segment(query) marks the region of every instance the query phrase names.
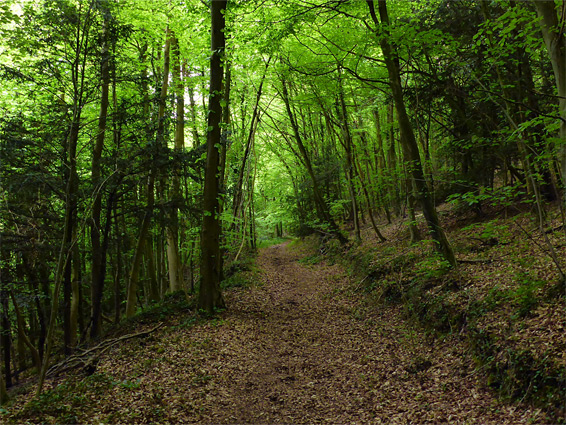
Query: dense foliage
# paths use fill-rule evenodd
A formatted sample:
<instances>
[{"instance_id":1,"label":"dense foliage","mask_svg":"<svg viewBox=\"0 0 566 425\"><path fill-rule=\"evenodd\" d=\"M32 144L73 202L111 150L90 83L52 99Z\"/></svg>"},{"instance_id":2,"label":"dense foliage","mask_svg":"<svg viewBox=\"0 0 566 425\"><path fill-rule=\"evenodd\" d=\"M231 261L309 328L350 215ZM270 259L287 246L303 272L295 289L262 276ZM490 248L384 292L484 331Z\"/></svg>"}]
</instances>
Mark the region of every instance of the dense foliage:
<instances>
[{"instance_id":1,"label":"dense foliage","mask_svg":"<svg viewBox=\"0 0 566 425\"><path fill-rule=\"evenodd\" d=\"M162 299L170 291L198 291L201 262L213 261L219 279L228 277L244 253L255 250L261 240L285 234L304 235L316 232L348 244L348 237L361 240L360 222L367 220L382 241L379 223L406 216L412 243L422 238L415 223L418 210L422 210L436 250L454 267L457 262L436 215L435 205L447 200L480 213L489 206L529 202L542 230L546 227L545 204L562 200L566 173L566 5L563 0L523 2L511 0L352 1L344 0L229 1L224 13L226 48L221 54L224 76L222 89L209 92L211 12L205 0L7 0L0 5L0 300L3 385L12 386L14 373L41 367L50 350L67 356L81 344L98 337L106 327ZM221 224L218 259L201 258L201 230L208 217ZM214 210L203 208L205 174L209 169L219 179ZM223 96L220 140L210 141L212 99ZM207 143L218 151L218 165L207 164ZM561 276L560 259L554 259Z\"/></svg>"}]
</instances>

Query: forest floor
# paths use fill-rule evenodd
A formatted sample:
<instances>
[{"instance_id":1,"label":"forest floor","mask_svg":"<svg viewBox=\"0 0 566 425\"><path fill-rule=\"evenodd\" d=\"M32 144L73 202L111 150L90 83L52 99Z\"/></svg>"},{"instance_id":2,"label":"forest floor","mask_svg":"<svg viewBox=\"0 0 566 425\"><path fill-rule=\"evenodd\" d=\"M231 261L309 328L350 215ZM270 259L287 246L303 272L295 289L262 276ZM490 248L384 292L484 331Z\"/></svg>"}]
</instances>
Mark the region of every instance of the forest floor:
<instances>
[{"instance_id":1,"label":"forest floor","mask_svg":"<svg viewBox=\"0 0 566 425\"><path fill-rule=\"evenodd\" d=\"M145 338L125 341L102 356L94 375L68 377L58 388L45 392L43 398L24 407L25 395L0 416L5 422L112 423L231 423L263 424L280 423L443 423L498 424L547 423L541 411L520 403L505 404L484 384L464 345L457 336L431 337L404 321L400 305L369 306L356 286L340 266L321 262L309 264L309 254L301 244L286 243L263 249L257 259L253 286L227 289L225 295L229 308L210 321L199 320L192 312L167 319L162 327Z\"/></svg>"}]
</instances>

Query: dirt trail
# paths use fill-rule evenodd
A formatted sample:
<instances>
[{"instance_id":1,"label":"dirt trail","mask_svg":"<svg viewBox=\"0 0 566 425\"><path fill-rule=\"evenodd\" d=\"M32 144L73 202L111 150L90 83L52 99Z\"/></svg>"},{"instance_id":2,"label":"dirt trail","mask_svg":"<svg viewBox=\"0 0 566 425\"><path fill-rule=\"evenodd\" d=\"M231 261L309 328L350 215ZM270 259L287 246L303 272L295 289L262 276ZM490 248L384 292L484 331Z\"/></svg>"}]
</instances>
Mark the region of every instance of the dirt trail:
<instances>
[{"instance_id":1,"label":"dirt trail","mask_svg":"<svg viewBox=\"0 0 566 425\"><path fill-rule=\"evenodd\" d=\"M285 244L265 249L258 260L265 286L231 293L228 302L231 307L224 317L225 322L192 336L197 344L206 338L211 356L208 363L201 365L211 383L200 407L198 421L220 423L443 423L525 423L535 412L500 404L489 391L481 388L469 365L463 363L458 354L459 348L449 341L431 347L423 337L407 329L396 311L390 309L370 315L361 308L356 297L348 297L348 283L339 267L320 264L311 266L299 263L298 258Z\"/></svg>"},{"instance_id":2,"label":"dirt trail","mask_svg":"<svg viewBox=\"0 0 566 425\"><path fill-rule=\"evenodd\" d=\"M265 249L257 260L264 285L246 289L232 290L227 293L229 309L220 318L203 325L164 331L143 347L125 344L99 367L100 371L136 385L117 385L100 400L99 410L90 414L87 421L122 422L228 423L266 424L277 423L456 423L493 424L537 422L537 411L502 404L486 389L481 387L471 366L462 361L459 346L452 341L433 342L406 327L395 309L387 308L364 309L360 299L349 290L348 282L339 267L322 264L310 265L298 263L299 255L284 244Z\"/></svg>"}]
</instances>

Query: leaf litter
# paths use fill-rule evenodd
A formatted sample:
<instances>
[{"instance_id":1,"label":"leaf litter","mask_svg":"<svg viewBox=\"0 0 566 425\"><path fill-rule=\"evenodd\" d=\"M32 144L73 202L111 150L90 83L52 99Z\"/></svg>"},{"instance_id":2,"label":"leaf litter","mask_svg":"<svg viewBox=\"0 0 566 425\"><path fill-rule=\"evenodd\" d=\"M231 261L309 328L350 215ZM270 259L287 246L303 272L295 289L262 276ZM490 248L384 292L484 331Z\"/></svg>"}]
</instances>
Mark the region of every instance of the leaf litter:
<instances>
[{"instance_id":1,"label":"leaf litter","mask_svg":"<svg viewBox=\"0 0 566 425\"><path fill-rule=\"evenodd\" d=\"M225 293L229 308L213 320L184 327L187 317L175 317L145 341L126 341L101 357L96 374L107 377L110 384L103 393L93 387L84 389L85 403L74 405L72 417L79 423L167 423L240 424L373 423L402 424L413 423L500 424L545 423L545 416L541 411L520 403L504 404L484 384L472 361L465 354L466 347L456 337L434 338L417 330L404 321L400 306L383 305L369 308L341 268L324 262L310 265L299 262L306 254L295 246L284 244L263 249L257 260L259 283L249 288L232 288ZM56 416L38 415L25 419L29 422L61 422ZM16 403L9 419L23 420Z\"/></svg>"}]
</instances>

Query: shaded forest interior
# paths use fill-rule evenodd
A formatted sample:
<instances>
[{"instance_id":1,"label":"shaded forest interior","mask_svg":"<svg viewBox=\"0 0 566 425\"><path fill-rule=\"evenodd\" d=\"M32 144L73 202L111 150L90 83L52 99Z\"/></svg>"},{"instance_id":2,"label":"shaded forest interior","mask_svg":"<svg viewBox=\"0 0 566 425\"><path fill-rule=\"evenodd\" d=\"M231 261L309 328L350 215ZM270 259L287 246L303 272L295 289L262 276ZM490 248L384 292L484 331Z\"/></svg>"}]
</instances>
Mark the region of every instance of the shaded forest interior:
<instances>
[{"instance_id":1,"label":"shaded forest interior","mask_svg":"<svg viewBox=\"0 0 566 425\"><path fill-rule=\"evenodd\" d=\"M458 335L488 386L509 402L527 403L542 412L537 420L564 421L566 350L564 331L566 252L566 2L562 0L398 0L177 1L173 0L7 0L0 5L0 401L7 404L22 380L37 383L33 390L38 398L47 380L78 365L91 376L97 367L85 353L112 350L116 335L136 339L161 328L135 328L154 313L156 327L161 313L211 316L231 308L225 294L258 278L254 259L261 247L290 238L306 238L313 251L300 261L341 263L355 283L349 288L377 309L384 305L402 306L404 318L418 329L439 336Z\"/></svg>"}]
</instances>

